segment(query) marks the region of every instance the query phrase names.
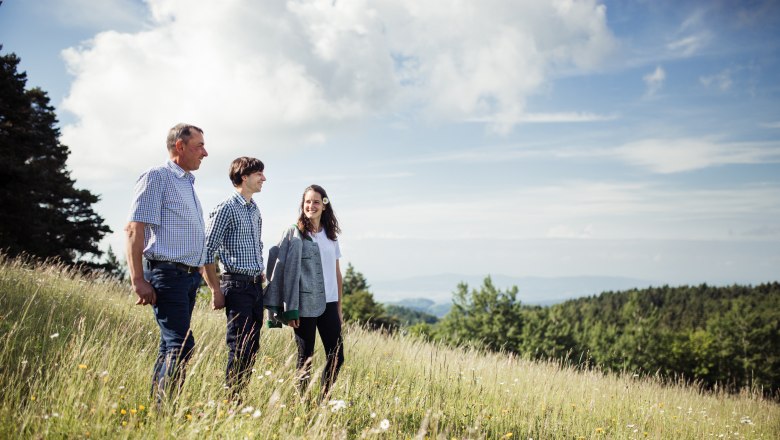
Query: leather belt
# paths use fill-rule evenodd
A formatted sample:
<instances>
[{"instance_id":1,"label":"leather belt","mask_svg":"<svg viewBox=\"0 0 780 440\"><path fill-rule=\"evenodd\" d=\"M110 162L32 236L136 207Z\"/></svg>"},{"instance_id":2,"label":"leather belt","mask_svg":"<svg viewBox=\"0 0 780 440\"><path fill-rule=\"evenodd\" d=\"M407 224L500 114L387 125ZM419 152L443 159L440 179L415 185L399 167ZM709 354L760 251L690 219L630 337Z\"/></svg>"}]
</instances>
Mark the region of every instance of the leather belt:
<instances>
[{"instance_id":1,"label":"leather belt","mask_svg":"<svg viewBox=\"0 0 780 440\"><path fill-rule=\"evenodd\" d=\"M199 267L189 266L182 263L167 261L147 260L150 268L153 269L159 267L167 267L174 268L180 270L189 274L199 272Z\"/></svg>"},{"instance_id":2,"label":"leather belt","mask_svg":"<svg viewBox=\"0 0 780 440\"><path fill-rule=\"evenodd\" d=\"M262 284L262 275L257 275L253 276L233 273L222 273L222 280L227 281L240 281L247 282L255 284Z\"/></svg>"}]
</instances>

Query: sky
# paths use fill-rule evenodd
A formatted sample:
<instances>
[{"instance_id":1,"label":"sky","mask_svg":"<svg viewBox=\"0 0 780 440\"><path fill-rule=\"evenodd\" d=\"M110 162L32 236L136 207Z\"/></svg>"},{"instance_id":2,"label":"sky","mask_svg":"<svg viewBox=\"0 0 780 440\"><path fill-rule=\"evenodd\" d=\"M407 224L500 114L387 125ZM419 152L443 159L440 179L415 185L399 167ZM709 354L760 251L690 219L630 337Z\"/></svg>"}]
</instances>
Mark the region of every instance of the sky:
<instances>
[{"instance_id":1,"label":"sky","mask_svg":"<svg viewBox=\"0 0 780 440\"><path fill-rule=\"evenodd\" d=\"M268 180L256 198L263 216L263 240L269 248L296 218L303 188L314 182L325 187L341 225L342 270L349 262L371 282L397 288L374 292L381 301L404 296L404 279L437 275L451 277L452 291L460 278L479 276L540 277L628 277L655 285L758 283L777 280L780 266L780 3L776 1L509 0L457 1L429 0L228 1L182 0L5 0L0 7L1 53L17 53L31 86L46 90L57 110L62 142L72 150L67 164L77 185L102 196L96 208L114 232L101 244L123 256L125 228L135 180L145 170L166 161L165 137L169 128L182 121L203 127L209 155L196 173L196 189L207 212L233 191L226 173L231 159L246 155L262 159Z\"/></svg>"}]
</instances>

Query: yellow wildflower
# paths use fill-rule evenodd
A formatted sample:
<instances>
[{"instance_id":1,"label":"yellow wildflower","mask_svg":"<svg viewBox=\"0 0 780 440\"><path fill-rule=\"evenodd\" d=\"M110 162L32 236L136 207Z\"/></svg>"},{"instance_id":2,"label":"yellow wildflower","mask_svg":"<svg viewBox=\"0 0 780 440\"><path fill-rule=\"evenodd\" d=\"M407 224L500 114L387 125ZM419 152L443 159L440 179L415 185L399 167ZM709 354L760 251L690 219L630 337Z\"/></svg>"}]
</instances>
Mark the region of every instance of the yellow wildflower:
<instances>
[{"instance_id":1,"label":"yellow wildflower","mask_svg":"<svg viewBox=\"0 0 780 440\"><path fill-rule=\"evenodd\" d=\"M595 429L595 433L598 434L603 434L605 432L603 428L599 427Z\"/></svg>"},{"instance_id":2,"label":"yellow wildflower","mask_svg":"<svg viewBox=\"0 0 780 440\"><path fill-rule=\"evenodd\" d=\"M130 413L134 415L137 413L137 410L134 408L130 410Z\"/></svg>"},{"instance_id":3,"label":"yellow wildflower","mask_svg":"<svg viewBox=\"0 0 780 440\"><path fill-rule=\"evenodd\" d=\"M80 369L86 369L87 367L87 365L85 364L79 364L78 367Z\"/></svg>"},{"instance_id":4,"label":"yellow wildflower","mask_svg":"<svg viewBox=\"0 0 780 440\"><path fill-rule=\"evenodd\" d=\"M143 411L145 408L145 406L143 405L138 405L138 409L139 411Z\"/></svg>"},{"instance_id":5,"label":"yellow wildflower","mask_svg":"<svg viewBox=\"0 0 780 440\"><path fill-rule=\"evenodd\" d=\"M126 415L127 411L125 409L121 409L120 413L123 415Z\"/></svg>"}]
</instances>

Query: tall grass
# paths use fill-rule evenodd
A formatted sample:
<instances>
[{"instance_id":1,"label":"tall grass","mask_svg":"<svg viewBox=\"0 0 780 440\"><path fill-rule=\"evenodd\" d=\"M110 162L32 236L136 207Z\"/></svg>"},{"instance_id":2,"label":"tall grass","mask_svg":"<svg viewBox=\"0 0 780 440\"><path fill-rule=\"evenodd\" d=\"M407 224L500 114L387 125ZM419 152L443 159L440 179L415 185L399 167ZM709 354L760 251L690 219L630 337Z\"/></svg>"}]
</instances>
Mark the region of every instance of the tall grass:
<instances>
[{"instance_id":1,"label":"tall grass","mask_svg":"<svg viewBox=\"0 0 780 440\"><path fill-rule=\"evenodd\" d=\"M242 404L227 402L223 384L226 357L224 313L212 312L205 301L199 302L192 322L197 345L182 392L174 404L158 412L149 395L151 368L155 358L159 335L149 307L135 306L128 286L99 279L86 279L58 266L29 266L14 260L0 260L0 438L361 438L586 438L737 438L780 439L780 405L748 391L740 395L706 392L697 387L663 384L651 379L578 370L562 364L533 362L505 354L490 354L471 349L458 350L397 335L387 335L352 327L346 328L346 362L329 402L300 401L293 385L295 348L290 329L263 329L260 356ZM314 368L323 368L322 350L319 346Z\"/></svg>"}]
</instances>

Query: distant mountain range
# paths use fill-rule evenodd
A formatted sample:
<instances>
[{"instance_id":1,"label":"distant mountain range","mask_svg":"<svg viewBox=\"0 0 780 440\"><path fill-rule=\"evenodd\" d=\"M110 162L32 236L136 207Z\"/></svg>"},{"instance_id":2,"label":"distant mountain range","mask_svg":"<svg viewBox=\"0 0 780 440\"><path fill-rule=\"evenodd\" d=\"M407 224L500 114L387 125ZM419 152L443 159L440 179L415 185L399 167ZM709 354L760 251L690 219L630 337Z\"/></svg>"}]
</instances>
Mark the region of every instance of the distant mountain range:
<instances>
[{"instance_id":1,"label":"distant mountain range","mask_svg":"<svg viewBox=\"0 0 780 440\"><path fill-rule=\"evenodd\" d=\"M494 285L503 291L516 285L519 289L518 298L523 304L549 305L584 296L596 295L605 291L618 291L636 288L643 288L659 284L652 281L623 277L591 276L549 277L516 277L501 275L491 276ZM460 282L468 283L470 289L479 288L484 280L485 276L467 276L451 274L430 275L401 279L372 282L370 289L377 301L390 304L396 304L433 314L441 317L448 311L451 305L452 293Z\"/></svg>"}]
</instances>

